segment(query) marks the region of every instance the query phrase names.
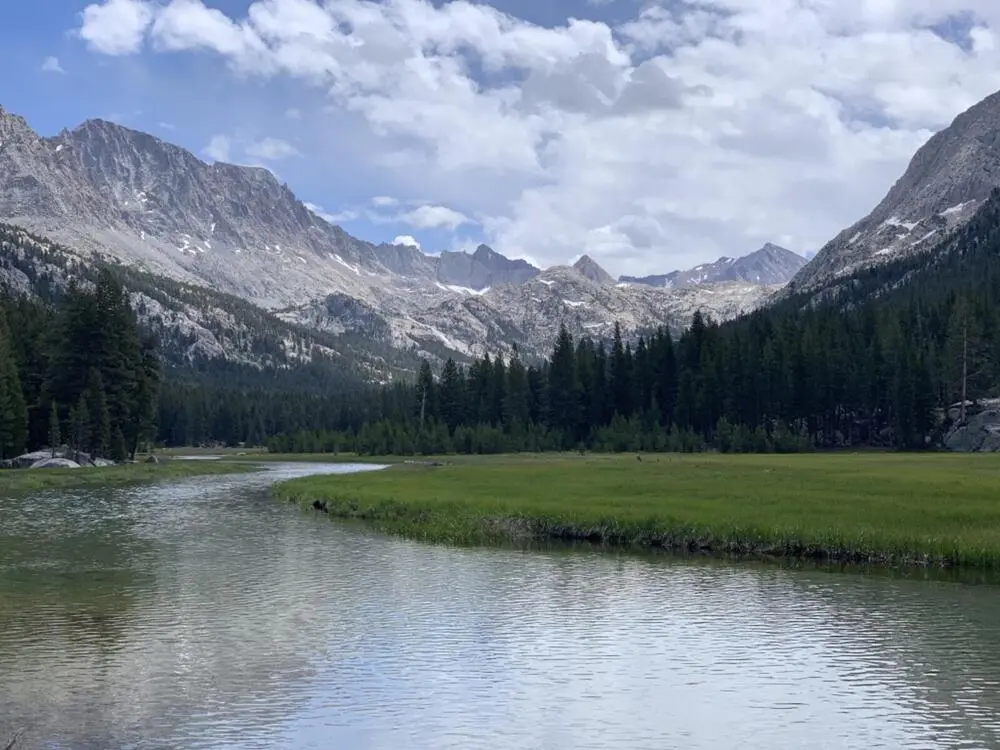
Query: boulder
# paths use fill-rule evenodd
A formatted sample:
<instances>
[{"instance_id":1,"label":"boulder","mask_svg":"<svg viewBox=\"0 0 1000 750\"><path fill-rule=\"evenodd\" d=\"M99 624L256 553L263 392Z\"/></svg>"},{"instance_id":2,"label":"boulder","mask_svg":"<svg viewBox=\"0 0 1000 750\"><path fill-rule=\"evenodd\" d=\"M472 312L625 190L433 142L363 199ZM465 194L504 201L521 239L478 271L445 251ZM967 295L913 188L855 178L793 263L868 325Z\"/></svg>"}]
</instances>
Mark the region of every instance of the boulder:
<instances>
[{"instance_id":1,"label":"boulder","mask_svg":"<svg viewBox=\"0 0 1000 750\"><path fill-rule=\"evenodd\" d=\"M1000 451L1000 409L988 408L974 415L968 417L965 424L953 427L944 438L944 445L948 450L956 452L995 452Z\"/></svg>"},{"instance_id":2,"label":"boulder","mask_svg":"<svg viewBox=\"0 0 1000 750\"><path fill-rule=\"evenodd\" d=\"M52 451L47 449L24 454L13 459L16 468L33 468L36 463L48 458L52 458Z\"/></svg>"},{"instance_id":3,"label":"boulder","mask_svg":"<svg viewBox=\"0 0 1000 750\"><path fill-rule=\"evenodd\" d=\"M35 462L30 468L35 469L71 468L81 468L80 464L71 460L63 458L56 458L48 457Z\"/></svg>"},{"instance_id":4,"label":"boulder","mask_svg":"<svg viewBox=\"0 0 1000 750\"><path fill-rule=\"evenodd\" d=\"M110 467L115 465L115 462L107 459L101 458L95 458L90 462L92 466L100 468L105 467Z\"/></svg>"},{"instance_id":5,"label":"boulder","mask_svg":"<svg viewBox=\"0 0 1000 750\"><path fill-rule=\"evenodd\" d=\"M145 463L150 464L159 464L160 461L156 455L150 455L145 459Z\"/></svg>"}]
</instances>

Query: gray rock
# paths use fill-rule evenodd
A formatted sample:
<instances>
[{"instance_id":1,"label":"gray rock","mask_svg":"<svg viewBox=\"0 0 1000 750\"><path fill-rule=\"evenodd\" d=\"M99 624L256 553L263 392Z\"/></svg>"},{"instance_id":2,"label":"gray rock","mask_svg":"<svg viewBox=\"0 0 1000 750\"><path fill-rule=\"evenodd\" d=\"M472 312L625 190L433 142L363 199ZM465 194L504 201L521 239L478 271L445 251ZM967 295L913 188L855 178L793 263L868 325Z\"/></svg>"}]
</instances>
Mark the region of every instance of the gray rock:
<instances>
[{"instance_id":1,"label":"gray rock","mask_svg":"<svg viewBox=\"0 0 1000 750\"><path fill-rule=\"evenodd\" d=\"M114 461L102 458L95 458L89 462L93 467L102 468L111 467L116 465Z\"/></svg>"},{"instance_id":2,"label":"gray rock","mask_svg":"<svg viewBox=\"0 0 1000 750\"><path fill-rule=\"evenodd\" d=\"M574 269L589 280L600 285L614 285L615 279L595 261L587 255L583 255L573 266Z\"/></svg>"},{"instance_id":3,"label":"gray rock","mask_svg":"<svg viewBox=\"0 0 1000 750\"><path fill-rule=\"evenodd\" d=\"M67 468L81 468L81 464L66 458L55 458L49 457L35 462L31 465L30 469L44 469Z\"/></svg>"},{"instance_id":4,"label":"gray rock","mask_svg":"<svg viewBox=\"0 0 1000 750\"><path fill-rule=\"evenodd\" d=\"M511 260L485 245L479 245L473 254L446 251L440 254L437 277L442 283L471 289L479 291L505 284L520 284L531 280L540 273L539 269L520 259Z\"/></svg>"},{"instance_id":5,"label":"gray rock","mask_svg":"<svg viewBox=\"0 0 1000 750\"><path fill-rule=\"evenodd\" d=\"M956 452L993 452L1000 451L1000 409L990 408L966 418L966 424L953 427L945 436L944 445L948 450Z\"/></svg>"},{"instance_id":6,"label":"gray rock","mask_svg":"<svg viewBox=\"0 0 1000 750\"><path fill-rule=\"evenodd\" d=\"M151 464L160 464L160 459L154 455L150 455L145 459L144 463Z\"/></svg>"},{"instance_id":7,"label":"gray rock","mask_svg":"<svg viewBox=\"0 0 1000 750\"><path fill-rule=\"evenodd\" d=\"M692 286L725 282L735 282L770 285L788 283L807 262L805 258L789 250L767 242L762 248L748 255L738 258L723 257L713 263L703 264L687 270L679 270L666 274L641 277L622 276L619 281L666 288Z\"/></svg>"},{"instance_id":8,"label":"gray rock","mask_svg":"<svg viewBox=\"0 0 1000 750\"><path fill-rule=\"evenodd\" d=\"M16 468L32 468L38 462L48 458L52 458L52 450L46 449L24 454L13 459L12 460Z\"/></svg>"}]
</instances>

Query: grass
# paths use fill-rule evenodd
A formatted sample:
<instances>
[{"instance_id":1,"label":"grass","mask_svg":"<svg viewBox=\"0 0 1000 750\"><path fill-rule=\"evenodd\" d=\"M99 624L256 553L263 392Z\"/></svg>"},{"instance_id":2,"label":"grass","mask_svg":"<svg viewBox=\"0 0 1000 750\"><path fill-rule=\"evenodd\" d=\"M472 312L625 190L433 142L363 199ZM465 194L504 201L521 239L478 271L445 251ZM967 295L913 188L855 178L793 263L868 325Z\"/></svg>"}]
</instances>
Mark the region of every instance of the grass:
<instances>
[{"instance_id":1,"label":"grass","mask_svg":"<svg viewBox=\"0 0 1000 750\"><path fill-rule=\"evenodd\" d=\"M167 460L158 464L126 464L103 468L61 469L32 470L28 469L0 471L0 496L66 488L111 487L123 486L205 475L248 472L254 468L253 464L227 461L183 461Z\"/></svg>"},{"instance_id":2,"label":"grass","mask_svg":"<svg viewBox=\"0 0 1000 750\"><path fill-rule=\"evenodd\" d=\"M1000 456L944 454L823 454L772 456L677 455L643 456L559 456L498 457L460 461L444 467L398 466L373 474L307 477L277 485L276 495L340 518L362 519L379 530L425 540L463 544L499 544L551 540L580 540L623 547L658 548L737 555L907 565L915 564L1000 569Z\"/></svg>"}]
</instances>

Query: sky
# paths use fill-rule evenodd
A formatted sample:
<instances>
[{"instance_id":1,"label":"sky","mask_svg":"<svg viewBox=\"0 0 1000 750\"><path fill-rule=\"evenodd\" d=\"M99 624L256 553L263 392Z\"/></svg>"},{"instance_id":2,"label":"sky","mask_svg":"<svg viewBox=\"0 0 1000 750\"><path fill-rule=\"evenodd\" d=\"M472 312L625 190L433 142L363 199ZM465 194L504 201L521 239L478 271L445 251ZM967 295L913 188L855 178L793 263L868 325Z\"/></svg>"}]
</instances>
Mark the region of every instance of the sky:
<instances>
[{"instance_id":1,"label":"sky","mask_svg":"<svg viewBox=\"0 0 1000 750\"><path fill-rule=\"evenodd\" d=\"M100 116L186 146L202 158L265 166L317 212L364 240L416 242L427 252L473 248L480 242L543 266L571 262L586 252L615 275L665 272L751 251L769 241L809 254L872 209L903 171L916 148L970 106L1000 88L1000 4L991 0L454 0L57 0L6 4L1 32L0 105L23 116L44 136Z\"/></svg>"}]
</instances>

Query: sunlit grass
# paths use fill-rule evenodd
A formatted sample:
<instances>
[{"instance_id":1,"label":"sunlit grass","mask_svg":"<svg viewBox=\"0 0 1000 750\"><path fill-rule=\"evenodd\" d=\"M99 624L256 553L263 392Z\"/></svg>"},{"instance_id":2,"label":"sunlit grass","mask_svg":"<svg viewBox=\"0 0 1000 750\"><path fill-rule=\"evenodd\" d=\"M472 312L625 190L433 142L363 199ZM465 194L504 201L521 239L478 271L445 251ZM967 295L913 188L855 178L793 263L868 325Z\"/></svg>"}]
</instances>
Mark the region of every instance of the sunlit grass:
<instances>
[{"instance_id":1,"label":"sunlit grass","mask_svg":"<svg viewBox=\"0 0 1000 750\"><path fill-rule=\"evenodd\" d=\"M277 486L279 497L322 508L335 517L364 519L380 530L428 540L458 543L499 543L543 539L585 540L615 545L710 551L731 554L902 563L1000 567L1000 456L982 455L880 453L763 456L684 455L634 456L543 456L479 458L439 467L399 466L374 474L307 477Z\"/></svg>"}]
</instances>

